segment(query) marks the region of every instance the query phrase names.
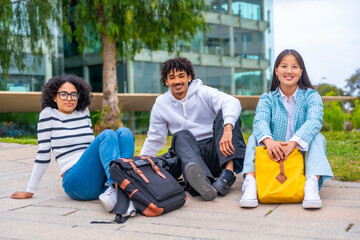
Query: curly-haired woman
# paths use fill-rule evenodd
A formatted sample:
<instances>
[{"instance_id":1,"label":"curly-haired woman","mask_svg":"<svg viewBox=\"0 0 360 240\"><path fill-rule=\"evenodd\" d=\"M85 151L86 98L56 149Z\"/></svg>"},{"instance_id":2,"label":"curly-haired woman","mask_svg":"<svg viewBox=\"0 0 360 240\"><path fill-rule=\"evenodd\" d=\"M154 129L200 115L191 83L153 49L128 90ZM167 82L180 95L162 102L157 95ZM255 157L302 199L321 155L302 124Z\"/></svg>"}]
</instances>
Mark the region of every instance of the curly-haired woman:
<instances>
[{"instance_id":1,"label":"curly-haired woman","mask_svg":"<svg viewBox=\"0 0 360 240\"><path fill-rule=\"evenodd\" d=\"M117 191L114 182L109 173L109 165L112 160L122 157L131 157L134 153L134 137L132 133L129 129L122 127L115 131L109 129L104 131L94 138L88 107L91 99L90 93L91 87L83 79L73 75L65 75L52 77L43 87L42 92L42 109L38 124L38 150L31 177L25 192L15 192L10 197L16 199L20 199L31 198L35 192L44 173L47 168L51 158L50 149L52 151L60 170L64 190L69 197L76 200L93 200L99 198L107 211L111 212L116 204L117 196ZM131 203L127 214L132 214L136 211Z\"/></svg>"}]
</instances>

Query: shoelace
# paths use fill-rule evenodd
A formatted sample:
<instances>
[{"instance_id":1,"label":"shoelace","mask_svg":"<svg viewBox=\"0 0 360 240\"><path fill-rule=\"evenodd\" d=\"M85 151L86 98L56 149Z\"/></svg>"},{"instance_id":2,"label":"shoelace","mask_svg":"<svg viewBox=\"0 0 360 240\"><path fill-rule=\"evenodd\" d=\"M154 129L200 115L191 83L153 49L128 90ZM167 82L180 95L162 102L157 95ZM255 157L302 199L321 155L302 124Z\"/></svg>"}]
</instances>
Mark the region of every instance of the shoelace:
<instances>
[{"instance_id":1,"label":"shoelace","mask_svg":"<svg viewBox=\"0 0 360 240\"><path fill-rule=\"evenodd\" d=\"M116 193L116 189L112 188L111 188L104 192L105 194L106 195L113 195L111 194Z\"/></svg>"}]
</instances>

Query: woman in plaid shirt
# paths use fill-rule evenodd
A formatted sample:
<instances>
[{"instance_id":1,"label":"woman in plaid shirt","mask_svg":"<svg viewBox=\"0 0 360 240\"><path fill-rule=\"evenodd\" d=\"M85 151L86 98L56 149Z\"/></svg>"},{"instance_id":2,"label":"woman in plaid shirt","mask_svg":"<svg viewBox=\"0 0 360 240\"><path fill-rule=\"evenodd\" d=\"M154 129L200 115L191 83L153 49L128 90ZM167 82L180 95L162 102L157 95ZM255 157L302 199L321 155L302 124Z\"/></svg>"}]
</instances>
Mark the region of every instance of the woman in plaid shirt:
<instances>
[{"instance_id":1,"label":"woman in plaid shirt","mask_svg":"<svg viewBox=\"0 0 360 240\"><path fill-rule=\"evenodd\" d=\"M319 190L325 181L330 180L333 176L331 168L326 156L326 140L320 132L322 126L323 114L323 107L322 100L318 92L314 90L309 78L301 55L295 50L289 49L281 52L276 59L273 74L270 92L262 95L257 106L253 126L253 133L249 138L244 161L243 175L245 178L242 189L243 193L240 203L241 207L258 207L257 190L255 178L255 148L259 145L265 145L271 158L276 161L286 158L296 147L300 150L306 152L305 157L305 165L306 181L304 190L305 194L303 205L304 208L321 208L322 204L319 194Z\"/></svg>"}]
</instances>

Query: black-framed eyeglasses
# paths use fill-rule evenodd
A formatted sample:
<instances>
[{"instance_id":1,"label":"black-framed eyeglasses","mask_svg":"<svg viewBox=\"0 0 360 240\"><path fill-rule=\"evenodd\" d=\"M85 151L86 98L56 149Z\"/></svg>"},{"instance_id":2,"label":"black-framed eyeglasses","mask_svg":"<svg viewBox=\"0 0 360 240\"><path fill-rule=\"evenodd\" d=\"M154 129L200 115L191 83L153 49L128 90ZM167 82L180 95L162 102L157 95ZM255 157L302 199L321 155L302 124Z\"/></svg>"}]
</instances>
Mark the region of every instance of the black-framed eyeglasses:
<instances>
[{"instance_id":1,"label":"black-framed eyeglasses","mask_svg":"<svg viewBox=\"0 0 360 240\"><path fill-rule=\"evenodd\" d=\"M80 98L79 97L80 94L76 92L73 92L69 93L65 91L60 91L62 92L57 92L57 93L59 96L60 100L67 100L69 95L70 95L71 100L76 101Z\"/></svg>"}]
</instances>

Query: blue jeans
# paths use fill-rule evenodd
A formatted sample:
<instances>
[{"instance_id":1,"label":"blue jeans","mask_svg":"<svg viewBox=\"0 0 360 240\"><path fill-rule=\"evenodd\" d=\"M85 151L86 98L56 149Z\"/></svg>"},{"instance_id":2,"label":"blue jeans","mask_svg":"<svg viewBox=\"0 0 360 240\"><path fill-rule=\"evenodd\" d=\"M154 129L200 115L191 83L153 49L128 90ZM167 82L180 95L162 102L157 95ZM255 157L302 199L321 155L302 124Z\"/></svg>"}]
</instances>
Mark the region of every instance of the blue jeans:
<instances>
[{"instance_id":1,"label":"blue jeans","mask_svg":"<svg viewBox=\"0 0 360 240\"><path fill-rule=\"evenodd\" d=\"M319 184L319 190L321 189L322 185L333 177L333 174L330 165L326 156L326 141L324 137L321 133L317 133L309 146L308 150L305 154L304 162L306 179L311 176L316 175L320 175ZM248 144L246 148L243 170L242 174L244 178L246 173L255 172L255 149L258 144L256 139L254 135L251 135L248 140Z\"/></svg>"},{"instance_id":2,"label":"blue jeans","mask_svg":"<svg viewBox=\"0 0 360 240\"><path fill-rule=\"evenodd\" d=\"M125 158L133 156L134 152L134 136L128 128L122 127L115 132L112 130L108 129L100 133L88 147L74 166L64 173L62 184L64 189L69 197L76 200L93 200L98 199L99 195L104 192L107 187L112 185L114 182L109 173L110 161L120 158Z\"/></svg>"}]
</instances>

